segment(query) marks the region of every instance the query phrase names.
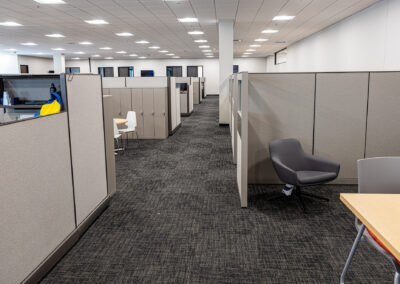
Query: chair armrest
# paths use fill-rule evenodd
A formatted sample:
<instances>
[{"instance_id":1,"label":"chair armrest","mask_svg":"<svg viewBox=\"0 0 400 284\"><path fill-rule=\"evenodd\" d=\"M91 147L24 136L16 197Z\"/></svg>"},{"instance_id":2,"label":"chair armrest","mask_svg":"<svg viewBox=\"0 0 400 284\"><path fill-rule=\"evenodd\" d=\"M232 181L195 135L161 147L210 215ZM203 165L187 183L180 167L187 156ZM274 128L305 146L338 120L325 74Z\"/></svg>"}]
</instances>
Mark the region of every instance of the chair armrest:
<instances>
[{"instance_id":1,"label":"chair armrest","mask_svg":"<svg viewBox=\"0 0 400 284\"><path fill-rule=\"evenodd\" d=\"M284 182L288 184L295 185L297 184L297 176L296 172L288 167L278 160L274 159L271 159L272 163L279 178Z\"/></svg>"},{"instance_id":2,"label":"chair armrest","mask_svg":"<svg viewBox=\"0 0 400 284\"><path fill-rule=\"evenodd\" d=\"M307 153L305 157L306 159L310 170L320 171L329 172L334 172L338 174L340 170L340 164L320 157L308 154Z\"/></svg>"}]
</instances>

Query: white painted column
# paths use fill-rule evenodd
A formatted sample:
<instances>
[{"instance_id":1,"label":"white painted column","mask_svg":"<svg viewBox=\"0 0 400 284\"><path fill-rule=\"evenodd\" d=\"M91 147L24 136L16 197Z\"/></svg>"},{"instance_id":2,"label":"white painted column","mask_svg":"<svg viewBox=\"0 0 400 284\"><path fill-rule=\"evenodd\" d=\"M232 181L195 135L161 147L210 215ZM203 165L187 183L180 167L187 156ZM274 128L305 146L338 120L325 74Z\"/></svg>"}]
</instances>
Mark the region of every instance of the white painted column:
<instances>
[{"instance_id":1,"label":"white painted column","mask_svg":"<svg viewBox=\"0 0 400 284\"><path fill-rule=\"evenodd\" d=\"M55 54L53 55L54 73L56 74L65 73L65 55L63 54Z\"/></svg>"},{"instance_id":2,"label":"white painted column","mask_svg":"<svg viewBox=\"0 0 400 284\"><path fill-rule=\"evenodd\" d=\"M229 124L229 77L233 72L233 20L220 20L219 23L219 124Z\"/></svg>"}]
</instances>

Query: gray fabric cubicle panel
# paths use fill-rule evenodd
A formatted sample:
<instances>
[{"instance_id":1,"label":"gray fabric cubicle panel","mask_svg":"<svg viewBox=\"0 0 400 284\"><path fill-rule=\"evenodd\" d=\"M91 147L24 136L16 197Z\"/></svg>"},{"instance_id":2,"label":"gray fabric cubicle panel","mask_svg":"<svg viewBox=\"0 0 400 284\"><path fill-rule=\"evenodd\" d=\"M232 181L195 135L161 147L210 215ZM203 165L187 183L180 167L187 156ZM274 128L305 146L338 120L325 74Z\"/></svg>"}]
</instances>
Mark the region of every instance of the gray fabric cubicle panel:
<instances>
[{"instance_id":1,"label":"gray fabric cubicle panel","mask_svg":"<svg viewBox=\"0 0 400 284\"><path fill-rule=\"evenodd\" d=\"M248 133L248 165L249 173L248 180L249 184L281 183L276 175L269 157L269 142L276 139L289 138L294 138L299 139L305 151L309 153L312 153L313 133L315 73L279 74L266 74L249 74L248 117L249 124Z\"/></svg>"},{"instance_id":2,"label":"gray fabric cubicle panel","mask_svg":"<svg viewBox=\"0 0 400 284\"><path fill-rule=\"evenodd\" d=\"M67 88L69 111L70 134L75 197L77 223L78 225L98 206L100 202L106 198L107 194L106 165L103 116L101 84L101 77L98 75L74 75L72 80L67 80Z\"/></svg>"},{"instance_id":3,"label":"gray fabric cubicle panel","mask_svg":"<svg viewBox=\"0 0 400 284\"><path fill-rule=\"evenodd\" d=\"M132 110L136 112L137 124L137 128L136 130L139 138L143 138L144 134L144 129L143 108L143 90L138 88L134 88L136 89L131 89L132 101Z\"/></svg>"},{"instance_id":4,"label":"gray fabric cubicle panel","mask_svg":"<svg viewBox=\"0 0 400 284\"><path fill-rule=\"evenodd\" d=\"M368 119L366 145L366 157L389 156L400 156L400 145L399 141L400 137L400 115L399 111L400 101L400 72L378 72L374 73L370 72L370 85L368 109Z\"/></svg>"},{"instance_id":5,"label":"gray fabric cubicle panel","mask_svg":"<svg viewBox=\"0 0 400 284\"><path fill-rule=\"evenodd\" d=\"M116 191L116 171L115 164L114 141L114 134L113 115L112 117L113 112L112 97L108 95L104 96L103 97L104 121L105 137L106 148L107 168L108 195L113 195Z\"/></svg>"},{"instance_id":6,"label":"gray fabric cubicle panel","mask_svg":"<svg viewBox=\"0 0 400 284\"><path fill-rule=\"evenodd\" d=\"M41 263L75 228L75 223L70 153L68 130L67 113L62 113L41 118L23 121L0 127L0 148L3 149L1 159L2 163L0 199L0 255L0 283L19 283Z\"/></svg>"},{"instance_id":7,"label":"gray fabric cubicle panel","mask_svg":"<svg viewBox=\"0 0 400 284\"><path fill-rule=\"evenodd\" d=\"M160 139L164 139L168 137L168 118L167 120L168 115L167 94L167 89L165 88L155 88L154 91L154 116L155 134L155 138Z\"/></svg>"},{"instance_id":8,"label":"gray fabric cubicle panel","mask_svg":"<svg viewBox=\"0 0 400 284\"><path fill-rule=\"evenodd\" d=\"M109 95L113 96L112 97L113 107L113 118L122 118L121 107L121 100L120 91L118 91L122 89L109 89Z\"/></svg>"},{"instance_id":9,"label":"gray fabric cubicle panel","mask_svg":"<svg viewBox=\"0 0 400 284\"><path fill-rule=\"evenodd\" d=\"M155 138L154 125L154 89L152 88L147 88L143 89L143 115L144 123L143 134L143 138L150 139L151 139Z\"/></svg>"},{"instance_id":10,"label":"gray fabric cubicle panel","mask_svg":"<svg viewBox=\"0 0 400 284\"><path fill-rule=\"evenodd\" d=\"M341 164L341 169L338 178L334 183L357 183L357 160L364 157L365 133L368 93L368 73L317 73L316 86L315 127L314 146L314 154L339 163Z\"/></svg>"},{"instance_id":11,"label":"gray fabric cubicle panel","mask_svg":"<svg viewBox=\"0 0 400 284\"><path fill-rule=\"evenodd\" d=\"M132 100L131 89L126 88L124 89L116 89L114 90L118 90L120 98L121 104L121 112L120 110L121 115L119 115L123 118L126 118L127 116L127 112L131 110L132 110ZM130 133L127 135L129 139L132 139L133 138L133 134L131 133ZM127 127L124 125L119 126L120 129ZM125 134L124 137L125 138L126 138Z\"/></svg>"},{"instance_id":12,"label":"gray fabric cubicle panel","mask_svg":"<svg viewBox=\"0 0 400 284\"><path fill-rule=\"evenodd\" d=\"M200 104L200 101L199 82L193 82L193 103L196 104Z\"/></svg>"}]
</instances>

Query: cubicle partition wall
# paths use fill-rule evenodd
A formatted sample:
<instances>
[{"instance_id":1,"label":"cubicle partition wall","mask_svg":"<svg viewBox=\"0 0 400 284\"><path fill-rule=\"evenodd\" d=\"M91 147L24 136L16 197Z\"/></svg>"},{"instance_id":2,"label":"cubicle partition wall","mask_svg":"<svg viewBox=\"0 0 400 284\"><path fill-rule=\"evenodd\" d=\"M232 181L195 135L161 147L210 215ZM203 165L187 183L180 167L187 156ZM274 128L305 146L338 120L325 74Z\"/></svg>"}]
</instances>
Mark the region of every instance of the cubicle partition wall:
<instances>
[{"instance_id":1,"label":"cubicle partition wall","mask_svg":"<svg viewBox=\"0 0 400 284\"><path fill-rule=\"evenodd\" d=\"M237 136L238 116L237 102L238 98L238 78L237 74L232 74L229 80L229 92L230 114L230 120L229 127L230 125L231 143L233 155L233 160L234 164L237 164Z\"/></svg>"},{"instance_id":2,"label":"cubicle partition wall","mask_svg":"<svg viewBox=\"0 0 400 284\"><path fill-rule=\"evenodd\" d=\"M176 81L177 77L167 77L169 78L168 83L169 97L168 95L169 101L168 99L169 111L169 118L168 122L169 128L169 134L171 135L176 132L176 131L181 125L181 113L180 106L181 108L180 97L180 89L181 88L177 87Z\"/></svg>"},{"instance_id":3,"label":"cubicle partition wall","mask_svg":"<svg viewBox=\"0 0 400 284\"><path fill-rule=\"evenodd\" d=\"M172 99L176 102L176 89L171 94L167 77L107 77L103 79L103 88L104 94L112 96L113 108L113 118L126 118L127 112L131 110L136 111L137 123L137 136L133 134L128 135L128 139L137 139L164 139L168 137L169 131L169 123L171 116L176 117L176 108L173 114L169 109L169 104Z\"/></svg>"},{"instance_id":4,"label":"cubicle partition wall","mask_svg":"<svg viewBox=\"0 0 400 284\"><path fill-rule=\"evenodd\" d=\"M400 156L400 147L397 141L400 137L400 119L396 107L400 102L398 91L400 87L400 72L338 72L334 73L274 73L254 74L240 73L241 79L237 86L233 85L237 92L242 91L238 96L239 111L237 133L243 132L243 127L248 126L248 144L243 136L238 136L236 151L238 167L238 181L242 181L247 178L249 184L271 184L282 183L276 175L269 157L269 142L276 139L295 138L300 141L305 151L340 163L341 169L339 176L333 183L344 184L357 184L357 160L365 157L384 156ZM242 195L247 189L247 185L237 182ZM248 91L248 106L242 96ZM242 119L248 113L248 123ZM245 167L247 162L247 172L239 169ZM248 90L242 89L248 83ZM244 147L248 149L247 157ZM231 103L234 105L234 95ZM242 206L246 201L242 200Z\"/></svg>"},{"instance_id":5,"label":"cubicle partition wall","mask_svg":"<svg viewBox=\"0 0 400 284\"><path fill-rule=\"evenodd\" d=\"M191 77L193 84L193 98L194 104L200 104L202 100L201 91L201 89L200 78L196 77Z\"/></svg>"},{"instance_id":6,"label":"cubicle partition wall","mask_svg":"<svg viewBox=\"0 0 400 284\"><path fill-rule=\"evenodd\" d=\"M180 91L180 108L181 116L190 116L193 112L193 86L192 82L191 77L176 77L175 80L176 84Z\"/></svg>"},{"instance_id":7,"label":"cubicle partition wall","mask_svg":"<svg viewBox=\"0 0 400 284\"><path fill-rule=\"evenodd\" d=\"M201 77L200 80L200 86L201 98L204 99L207 95L205 89L205 85L206 79L205 77Z\"/></svg>"},{"instance_id":8,"label":"cubicle partition wall","mask_svg":"<svg viewBox=\"0 0 400 284\"><path fill-rule=\"evenodd\" d=\"M0 127L0 149L2 149L2 172L0 196L0 252L4 257L0 257L0 283L38 282L72 246L107 205L109 198L107 191L107 175L111 169L106 163L101 84L100 75L57 75L64 86L62 90L63 103L69 107L61 113L13 122L3 123ZM35 76L35 84L40 84L41 76ZM49 88L42 88L49 96ZM13 91L18 92L16 84ZM45 78L42 83L47 86Z\"/></svg>"}]
</instances>

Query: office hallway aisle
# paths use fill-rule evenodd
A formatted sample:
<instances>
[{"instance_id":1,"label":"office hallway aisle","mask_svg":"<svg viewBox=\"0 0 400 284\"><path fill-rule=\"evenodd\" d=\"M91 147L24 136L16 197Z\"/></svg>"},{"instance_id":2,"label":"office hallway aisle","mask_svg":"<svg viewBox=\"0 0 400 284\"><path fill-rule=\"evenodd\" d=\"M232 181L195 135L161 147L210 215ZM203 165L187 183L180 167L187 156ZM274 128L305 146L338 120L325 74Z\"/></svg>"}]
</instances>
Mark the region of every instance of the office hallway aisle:
<instances>
[{"instance_id":1,"label":"office hallway aisle","mask_svg":"<svg viewBox=\"0 0 400 284\"><path fill-rule=\"evenodd\" d=\"M258 185L251 188L249 209L241 209L236 184L236 168L232 161L229 128L218 126L218 97L208 97L201 105L195 106L195 113L183 120L182 127L172 136L165 140L140 141L140 149L132 142L131 149L117 157L117 191L109 208L105 211L71 250L44 279L44 283L70 282L79 283L338 283L340 273L356 232L353 225L354 218L338 199L339 192L349 192L357 190L354 186L326 186L323 192L332 200L329 204L310 201L316 214L303 215L294 202L269 203L263 194L266 188ZM348 273L349 279L357 279L357 283L389 283L392 278L392 269L386 260L367 245L361 244ZM280 186L273 186L268 188L277 190Z\"/></svg>"}]
</instances>

